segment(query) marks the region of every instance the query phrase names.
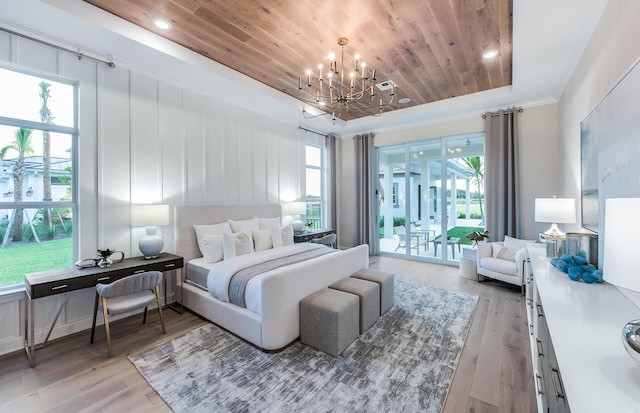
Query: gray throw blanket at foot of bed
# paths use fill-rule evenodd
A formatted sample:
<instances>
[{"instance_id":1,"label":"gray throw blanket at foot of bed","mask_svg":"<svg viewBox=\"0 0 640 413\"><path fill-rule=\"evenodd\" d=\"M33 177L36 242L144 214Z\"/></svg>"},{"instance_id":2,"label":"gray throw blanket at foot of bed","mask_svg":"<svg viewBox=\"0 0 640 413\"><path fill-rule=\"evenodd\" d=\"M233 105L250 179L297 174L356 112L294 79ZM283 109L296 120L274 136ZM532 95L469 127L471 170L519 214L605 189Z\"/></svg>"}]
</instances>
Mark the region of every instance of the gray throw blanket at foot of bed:
<instances>
[{"instance_id":1,"label":"gray throw blanket at foot of bed","mask_svg":"<svg viewBox=\"0 0 640 413\"><path fill-rule=\"evenodd\" d=\"M247 284L252 278L261 274L284 266L289 265L314 258L334 252L339 250L325 247L315 249L294 254L247 267L240 270L233 274L230 280L228 292L230 302L241 307L246 308L245 297L245 292Z\"/></svg>"}]
</instances>

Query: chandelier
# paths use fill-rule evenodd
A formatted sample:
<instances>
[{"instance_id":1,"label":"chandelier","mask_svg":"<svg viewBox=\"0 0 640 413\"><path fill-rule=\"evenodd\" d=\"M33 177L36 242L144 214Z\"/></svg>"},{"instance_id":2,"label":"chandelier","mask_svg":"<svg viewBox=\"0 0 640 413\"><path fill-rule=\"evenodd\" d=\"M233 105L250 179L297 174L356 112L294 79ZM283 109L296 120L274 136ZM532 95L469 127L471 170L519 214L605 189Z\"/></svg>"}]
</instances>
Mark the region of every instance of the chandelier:
<instances>
[{"instance_id":1,"label":"chandelier","mask_svg":"<svg viewBox=\"0 0 640 413\"><path fill-rule=\"evenodd\" d=\"M365 62L361 62L358 54L354 55L352 63L345 67L345 47L348 43L348 38L340 37L337 42L341 49L340 66L335 59L335 54L331 53L328 58L330 62L329 70L325 72L323 64L318 65L318 75L317 79L312 78L312 70L307 70L304 83L303 78L299 76L299 87L300 97L303 102L312 105L325 112L331 113L334 121L340 117L342 113L350 110L375 109L372 116L380 116L386 106L392 103L395 95L395 84L389 80L376 86L376 69L369 70ZM388 101L383 103L383 98L376 95L376 88L390 90ZM303 105L303 114L307 113Z\"/></svg>"}]
</instances>

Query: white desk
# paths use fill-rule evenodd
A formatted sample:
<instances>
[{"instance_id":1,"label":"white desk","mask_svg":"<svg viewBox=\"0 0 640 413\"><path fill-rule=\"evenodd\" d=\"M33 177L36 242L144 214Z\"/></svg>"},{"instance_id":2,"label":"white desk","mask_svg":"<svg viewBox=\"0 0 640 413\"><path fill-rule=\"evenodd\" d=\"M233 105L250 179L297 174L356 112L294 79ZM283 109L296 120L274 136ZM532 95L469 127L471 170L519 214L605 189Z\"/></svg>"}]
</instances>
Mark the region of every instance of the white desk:
<instances>
[{"instance_id":1,"label":"white desk","mask_svg":"<svg viewBox=\"0 0 640 413\"><path fill-rule=\"evenodd\" d=\"M640 412L640 368L625 351L621 339L621 330L628 321L640 318L640 308L611 284L587 284L570 280L566 274L554 268L546 257L544 244L528 244L527 248L533 270L535 287L538 291L561 374L568 403L572 413L605 412L627 413Z\"/></svg>"}]
</instances>

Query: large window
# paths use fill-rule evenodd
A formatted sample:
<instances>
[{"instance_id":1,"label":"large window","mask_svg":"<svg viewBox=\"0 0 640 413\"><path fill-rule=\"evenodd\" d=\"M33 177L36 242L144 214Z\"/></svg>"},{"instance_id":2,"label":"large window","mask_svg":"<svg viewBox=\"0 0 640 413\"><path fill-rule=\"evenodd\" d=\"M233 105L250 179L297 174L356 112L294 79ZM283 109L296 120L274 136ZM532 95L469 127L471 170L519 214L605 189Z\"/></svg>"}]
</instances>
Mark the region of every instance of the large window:
<instances>
[{"instance_id":1,"label":"large window","mask_svg":"<svg viewBox=\"0 0 640 413\"><path fill-rule=\"evenodd\" d=\"M74 261L74 218L76 210L74 154L77 140L76 87L71 84L0 68L0 88L3 92L0 98L0 263L0 291L24 283L24 273L72 266Z\"/></svg>"},{"instance_id":2,"label":"large window","mask_svg":"<svg viewBox=\"0 0 640 413\"><path fill-rule=\"evenodd\" d=\"M306 200L307 206L306 221L308 229L318 229L323 228L326 218L326 185L325 148L312 145L306 145Z\"/></svg>"}]
</instances>

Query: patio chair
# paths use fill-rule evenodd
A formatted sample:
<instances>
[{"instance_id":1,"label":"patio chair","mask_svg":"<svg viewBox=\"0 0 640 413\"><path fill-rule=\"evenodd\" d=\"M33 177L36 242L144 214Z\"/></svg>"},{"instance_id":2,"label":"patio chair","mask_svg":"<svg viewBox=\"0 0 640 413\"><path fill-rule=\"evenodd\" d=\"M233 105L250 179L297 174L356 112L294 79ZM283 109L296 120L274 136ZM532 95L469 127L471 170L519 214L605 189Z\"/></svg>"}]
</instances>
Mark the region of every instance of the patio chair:
<instances>
[{"instance_id":1,"label":"patio chair","mask_svg":"<svg viewBox=\"0 0 640 413\"><path fill-rule=\"evenodd\" d=\"M395 226L394 229L399 239L399 243L394 252L402 248L406 248L407 237L406 230L405 226ZM415 236L410 236L410 247L416 249L416 252L418 252L419 246L418 238Z\"/></svg>"}]
</instances>

